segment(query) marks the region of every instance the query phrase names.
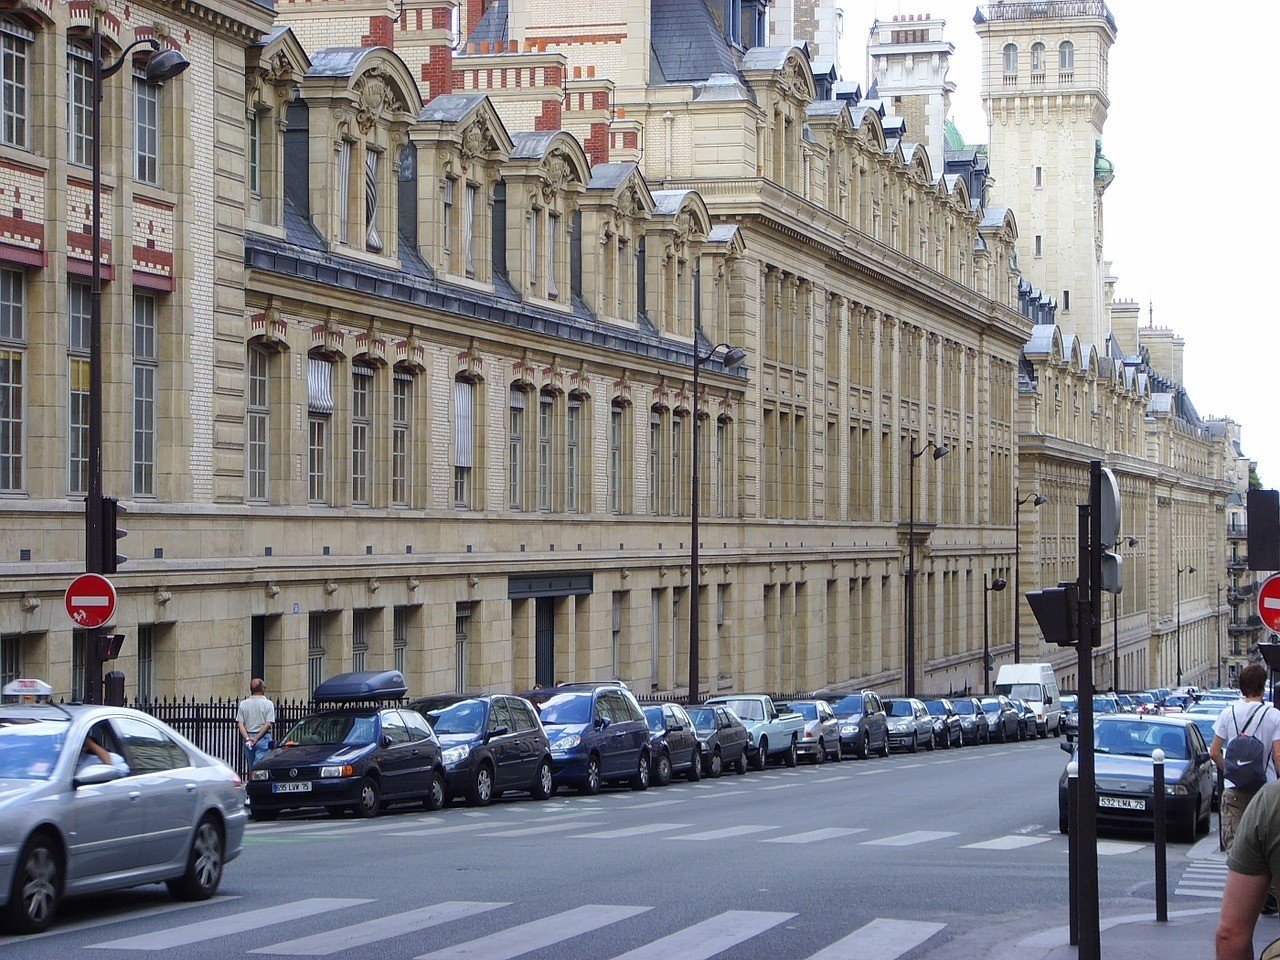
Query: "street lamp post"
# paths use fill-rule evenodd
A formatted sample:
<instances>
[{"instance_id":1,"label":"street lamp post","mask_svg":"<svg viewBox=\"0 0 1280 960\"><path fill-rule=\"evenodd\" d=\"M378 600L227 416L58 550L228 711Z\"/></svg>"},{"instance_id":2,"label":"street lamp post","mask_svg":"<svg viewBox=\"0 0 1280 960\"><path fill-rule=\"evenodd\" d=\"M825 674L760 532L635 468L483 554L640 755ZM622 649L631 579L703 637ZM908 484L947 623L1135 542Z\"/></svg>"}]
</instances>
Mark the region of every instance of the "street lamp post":
<instances>
[{"instance_id":1,"label":"street lamp post","mask_svg":"<svg viewBox=\"0 0 1280 960\"><path fill-rule=\"evenodd\" d=\"M1222 664L1223 660L1222 647L1222 629L1221 596L1224 588L1222 584L1218 583L1215 588L1216 601L1215 605L1216 663L1216 686L1222 689Z\"/></svg>"},{"instance_id":2,"label":"street lamp post","mask_svg":"<svg viewBox=\"0 0 1280 960\"><path fill-rule=\"evenodd\" d=\"M1113 613L1113 678L1112 689L1115 693L1119 690L1118 675L1118 615L1119 593L1110 595ZM1139 542L1138 537L1127 537L1128 547L1136 547ZM1120 542L1117 541L1117 548Z\"/></svg>"},{"instance_id":3,"label":"street lamp post","mask_svg":"<svg viewBox=\"0 0 1280 960\"><path fill-rule=\"evenodd\" d=\"M1008 582L1003 578L996 578L988 584L989 575L984 572L983 593L983 673L984 681L983 688L985 697L990 694L990 680L991 658L989 651L989 628L988 593L1004 591Z\"/></svg>"},{"instance_id":4,"label":"street lamp post","mask_svg":"<svg viewBox=\"0 0 1280 960\"><path fill-rule=\"evenodd\" d=\"M1181 621L1181 577L1182 573L1194 574L1197 569L1189 564L1186 568L1178 567L1176 573L1176 662L1177 686L1182 686L1182 674Z\"/></svg>"},{"instance_id":5,"label":"street lamp post","mask_svg":"<svg viewBox=\"0 0 1280 960\"><path fill-rule=\"evenodd\" d=\"M699 701L700 603L699 536L700 498L699 436L700 432L699 398L700 390L700 369L722 348L726 350L721 363L726 368L736 367L746 358L746 350L723 343L716 344L704 354L699 351L698 342L702 330L698 328L693 347L693 394L692 399L693 417L692 443L690 580L692 593L689 632L689 661L688 688L689 704L695 704Z\"/></svg>"},{"instance_id":6,"label":"street lamp post","mask_svg":"<svg viewBox=\"0 0 1280 960\"><path fill-rule=\"evenodd\" d=\"M118 59L108 65L102 63L102 38L99 8L95 3L92 22L92 47L93 75L91 125L92 216L91 221L91 273L87 474L85 508L85 572L102 573L106 568L106 550L115 546L103 544L103 477L102 456L103 408L102 367L102 274L101 267L102 227L102 185L101 122L105 82L122 68L135 48L146 46L152 51L146 63L145 74L149 82L161 83L178 75L190 65L185 56L174 50L160 50L160 43L152 37L136 40L124 49ZM88 632L88 649L85 661L84 699L90 704L102 701L102 660L99 649L100 628Z\"/></svg>"},{"instance_id":7,"label":"street lamp post","mask_svg":"<svg viewBox=\"0 0 1280 960\"><path fill-rule=\"evenodd\" d=\"M1022 600L1022 595L1020 589L1020 512L1022 507L1029 503L1033 508L1037 508L1047 502L1046 498L1037 493L1029 495L1024 498L1019 496L1019 491L1015 487L1015 553L1014 576L1014 662L1019 664L1021 651L1020 636L1020 608Z\"/></svg>"},{"instance_id":8,"label":"street lamp post","mask_svg":"<svg viewBox=\"0 0 1280 960\"><path fill-rule=\"evenodd\" d=\"M915 644L915 541L914 535L915 521L915 461L932 448L932 457L936 461L950 453L947 444L937 444L932 439L917 451L915 447L915 438L910 439L909 476L909 513L908 568L906 583L906 615L905 672L904 692L907 697L915 696L916 653Z\"/></svg>"}]
</instances>

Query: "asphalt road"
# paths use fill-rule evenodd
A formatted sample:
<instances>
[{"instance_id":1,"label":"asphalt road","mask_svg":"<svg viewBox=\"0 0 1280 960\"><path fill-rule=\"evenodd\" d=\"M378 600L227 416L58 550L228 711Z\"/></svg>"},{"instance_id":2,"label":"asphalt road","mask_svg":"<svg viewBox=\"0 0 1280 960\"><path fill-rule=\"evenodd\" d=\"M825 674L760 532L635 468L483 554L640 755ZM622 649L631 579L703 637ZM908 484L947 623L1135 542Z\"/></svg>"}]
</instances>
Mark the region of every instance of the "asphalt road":
<instances>
[{"instance_id":1,"label":"asphalt road","mask_svg":"<svg viewBox=\"0 0 1280 960\"><path fill-rule=\"evenodd\" d=\"M1057 831L1056 780L1067 758L1053 739L757 772L639 792L610 788L594 799L561 794L544 803L507 798L481 811L457 805L437 814L392 811L371 822L317 817L250 825L244 854L228 867L219 897L202 905L174 904L159 887L68 902L57 928L37 938L0 938L8 960L79 957L92 960L167 954L173 957L328 956L366 960L504 960L706 960L896 960L904 958L975 956L967 945L1066 924L1067 844ZM1154 896L1150 837L1109 837L1100 846L1100 884L1104 905ZM1170 845L1170 887L1174 908L1216 906L1213 876L1184 880L1187 846Z\"/></svg>"}]
</instances>

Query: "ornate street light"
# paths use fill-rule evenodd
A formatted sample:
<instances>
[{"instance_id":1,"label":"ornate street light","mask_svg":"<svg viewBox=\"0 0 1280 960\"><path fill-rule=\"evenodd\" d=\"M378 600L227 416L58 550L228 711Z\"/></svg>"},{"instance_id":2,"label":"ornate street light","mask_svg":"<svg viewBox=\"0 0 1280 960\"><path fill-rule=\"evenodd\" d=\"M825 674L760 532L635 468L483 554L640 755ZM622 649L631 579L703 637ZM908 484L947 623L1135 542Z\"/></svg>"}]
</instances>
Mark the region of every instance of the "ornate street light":
<instances>
[{"instance_id":1,"label":"ornate street light","mask_svg":"<svg viewBox=\"0 0 1280 960\"><path fill-rule=\"evenodd\" d=\"M909 559L906 583L906 616L905 673L904 692L907 697L915 696L916 653L915 632L915 540L914 534L915 520L915 462L928 450L932 449L932 457L935 462L951 452L946 444L938 444L931 440L917 451L914 437L910 442L909 483L909 530L908 549Z\"/></svg>"},{"instance_id":2,"label":"ornate street light","mask_svg":"<svg viewBox=\"0 0 1280 960\"><path fill-rule=\"evenodd\" d=\"M1022 600L1022 595L1020 589L1020 512L1023 506L1029 504L1035 509L1049 501L1038 493L1030 494L1026 497L1019 497L1019 492L1015 487L1015 552L1014 575L1014 662L1019 664L1021 651L1020 634L1020 611Z\"/></svg>"}]
</instances>

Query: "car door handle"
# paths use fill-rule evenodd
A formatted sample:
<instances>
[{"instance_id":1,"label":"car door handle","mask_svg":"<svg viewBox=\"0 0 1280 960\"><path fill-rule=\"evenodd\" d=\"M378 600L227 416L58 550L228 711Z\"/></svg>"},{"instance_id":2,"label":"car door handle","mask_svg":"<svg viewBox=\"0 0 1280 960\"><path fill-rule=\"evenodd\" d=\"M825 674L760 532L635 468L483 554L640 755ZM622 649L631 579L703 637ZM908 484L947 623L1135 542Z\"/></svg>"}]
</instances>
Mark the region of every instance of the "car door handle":
<instances>
[{"instance_id":1,"label":"car door handle","mask_svg":"<svg viewBox=\"0 0 1280 960\"><path fill-rule=\"evenodd\" d=\"M185 788L188 793L194 793L197 788L197 784L193 782L189 782L185 784Z\"/></svg>"},{"instance_id":2,"label":"car door handle","mask_svg":"<svg viewBox=\"0 0 1280 960\"><path fill-rule=\"evenodd\" d=\"M128 796L131 801L138 801L141 797L141 791L134 790L129 792Z\"/></svg>"}]
</instances>

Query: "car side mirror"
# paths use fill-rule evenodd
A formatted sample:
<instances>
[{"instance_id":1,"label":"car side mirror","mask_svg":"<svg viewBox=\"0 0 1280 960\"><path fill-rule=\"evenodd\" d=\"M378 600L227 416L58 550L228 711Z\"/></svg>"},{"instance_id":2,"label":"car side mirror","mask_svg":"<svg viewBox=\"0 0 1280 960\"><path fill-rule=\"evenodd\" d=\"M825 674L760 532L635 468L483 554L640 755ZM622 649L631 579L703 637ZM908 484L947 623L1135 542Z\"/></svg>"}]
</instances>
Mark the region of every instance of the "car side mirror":
<instances>
[{"instance_id":1,"label":"car side mirror","mask_svg":"<svg viewBox=\"0 0 1280 960\"><path fill-rule=\"evenodd\" d=\"M73 782L75 787L106 784L120 778L122 774L119 770L108 764L96 763L87 766L76 775Z\"/></svg>"},{"instance_id":2,"label":"car side mirror","mask_svg":"<svg viewBox=\"0 0 1280 960\"><path fill-rule=\"evenodd\" d=\"M384 749L389 748L393 745L394 742L392 736L384 734L381 739L381 745Z\"/></svg>"},{"instance_id":3,"label":"car side mirror","mask_svg":"<svg viewBox=\"0 0 1280 960\"><path fill-rule=\"evenodd\" d=\"M1073 745L1067 742L1061 742L1059 745L1061 750L1069 754L1074 754L1074 749Z\"/></svg>"},{"instance_id":4,"label":"car side mirror","mask_svg":"<svg viewBox=\"0 0 1280 960\"><path fill-rule=\"evenodd\" d=\"M600 717L598 721L601 730L607 729L611 722L608 717Z\"/></svg>"},{"instance_id":5,"label":"car side mirror","mask_svg":"<svg viewBox=\"0 0 1280 960\"><path fill-rule=\"evenodd\" d=\"M510 731L508 726L499 726L489 730L487 734L487 739L492 739L508 735Z\"/></svg>"},{"instance_id":6,"label":"car side mirror","mask_svg":"<svg viewBox=\"0 0 1280 960\"><path fill-rule=\"evenodd\" d=\"M1207 752L1201 752L1197 754L1196 760L1197 764L1204 764L1210 760L1210 754Z\"/></svg>"}]
</instances>

